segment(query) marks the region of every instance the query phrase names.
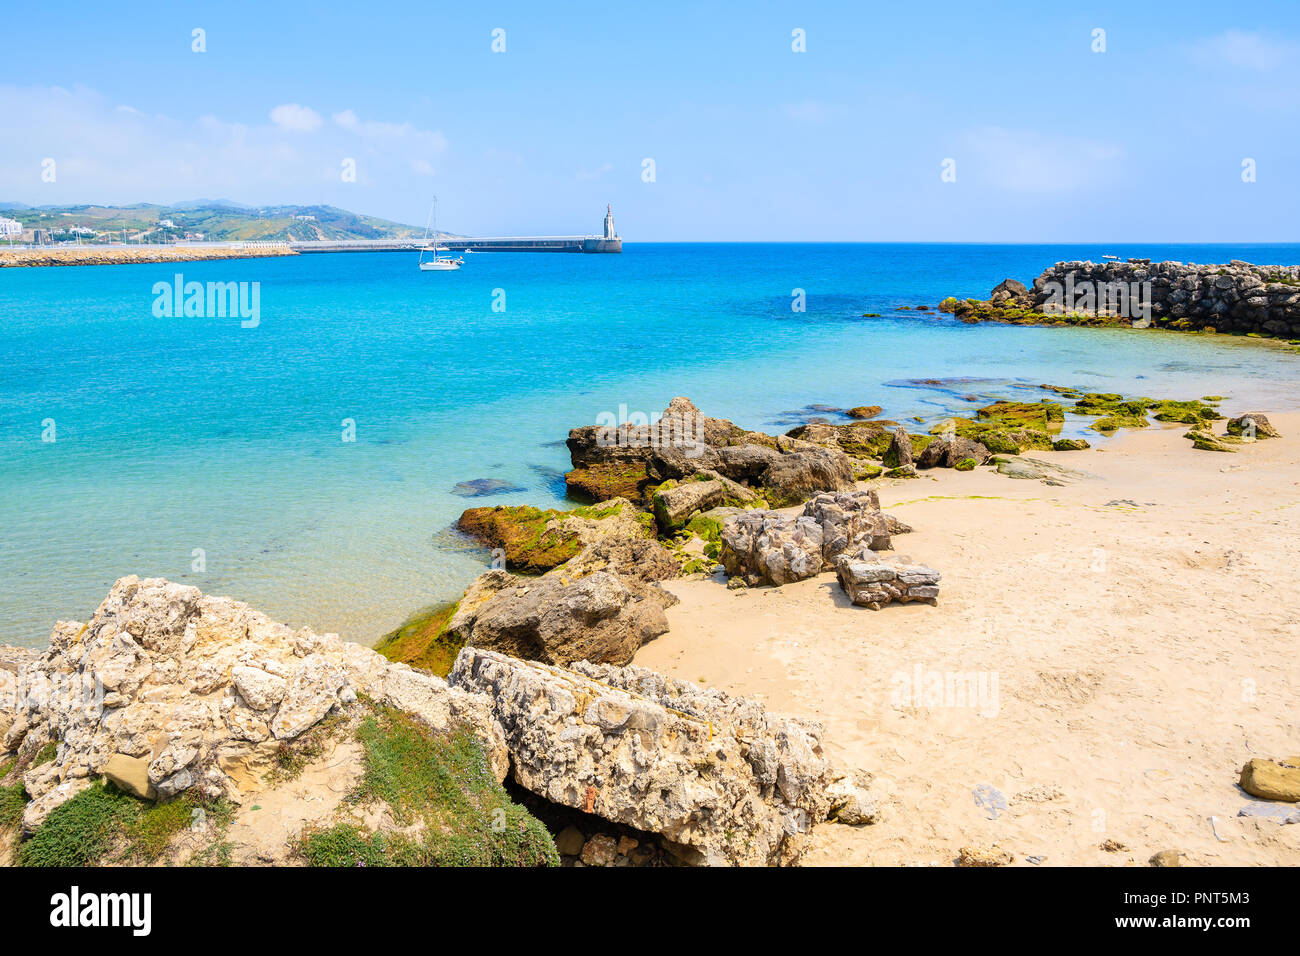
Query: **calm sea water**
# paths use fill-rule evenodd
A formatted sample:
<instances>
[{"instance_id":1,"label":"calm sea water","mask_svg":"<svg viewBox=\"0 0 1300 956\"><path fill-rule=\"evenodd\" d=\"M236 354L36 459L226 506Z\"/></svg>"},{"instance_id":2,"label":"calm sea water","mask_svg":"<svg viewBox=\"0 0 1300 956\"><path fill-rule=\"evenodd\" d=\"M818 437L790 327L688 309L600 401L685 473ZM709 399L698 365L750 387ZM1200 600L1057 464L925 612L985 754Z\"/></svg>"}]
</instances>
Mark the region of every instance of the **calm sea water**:
<instances>
[{"instance_id":1,"label":"calm sea water","mask_svg":"<svg viewBox=\"0 0 1300 956\"><path fill-rule=\"evenodd\" d=\"M466 506L507 502L562 503L566 431L607 411L659 411L676 395L690 396L706 413L774 431L809 403L883 405L891 418L942 417L968 392L1014 395L1016 382L1068 384L1172 397L1220 394L1267 409L1293 408L1299 356L1255 340L1131 331L972 326L894 311L898 305L934 304L947 295L982 296L1007 275L1027 281L1054 261L1114 254L1189 261L1299 262L1299 246L628 245L622 256L477 254L458 273L420 274L412 254L345 254L165 265L0 270L0 642L43 645L56 618L86 619L121 574L160 575L249 601L278 619L372 641L420 606L455 596L482 567L478 557L447 547L445 531ZM153 286L180 271L187 281L260 282L260 326L245 330L235 318L155 318ZM451 492L458 481L499 478L523 490L468 500ZM915 387L908 378L982 378L952 389ZM791 312L795 288L807 290L807 312ZM355 442L343 441L345 418L355 421ZM193 571L196 548L205 554L206 570Z\"/></svg>"}]
</instances>

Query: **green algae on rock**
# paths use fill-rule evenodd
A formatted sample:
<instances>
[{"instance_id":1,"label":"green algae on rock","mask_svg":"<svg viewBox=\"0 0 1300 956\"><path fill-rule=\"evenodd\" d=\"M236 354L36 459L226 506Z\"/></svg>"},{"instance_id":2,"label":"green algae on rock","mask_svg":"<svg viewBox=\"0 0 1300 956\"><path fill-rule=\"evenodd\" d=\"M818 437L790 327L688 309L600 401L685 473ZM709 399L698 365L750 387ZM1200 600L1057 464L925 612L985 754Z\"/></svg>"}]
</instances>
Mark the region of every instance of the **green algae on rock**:
<instances>
[{"instance_id":1,"label":"green algae on rock","mask_svg":"<svg viewBox=\"0 0 1300 956\"><path fill-rule=\"evenodd\" d=\"M392 662L408 664L429 671L443 677L449 672L464 642L447 633L447 626L458 608L459 600L434 606L414 613L398 628L382 637L373 649Z\"/></svg>"}]
</instances>

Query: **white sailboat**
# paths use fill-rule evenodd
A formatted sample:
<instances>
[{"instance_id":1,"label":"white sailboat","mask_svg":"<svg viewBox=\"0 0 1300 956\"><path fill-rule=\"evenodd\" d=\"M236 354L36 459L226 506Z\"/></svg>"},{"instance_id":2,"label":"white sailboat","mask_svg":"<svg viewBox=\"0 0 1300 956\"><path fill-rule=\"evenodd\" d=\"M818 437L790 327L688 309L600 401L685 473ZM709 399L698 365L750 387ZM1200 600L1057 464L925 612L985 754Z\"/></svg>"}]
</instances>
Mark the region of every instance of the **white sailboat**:
<instances>
[{"instance_id":1,"label":"white sailboat","mask_svg":"<svg viewBox=\"0 0 1300 956\"><path fill-rule=\"evenodd\" d=\"M452 271L460 269L464 261L462 257L440 256L437 242L436 221L436 211L437 197L434 198L426 230L425 245L421 248L419 266L420 271ZM427 261L424 257L425 252L433 252L433 258ZM429 237L431 228L433 232L433 243L429 246Z\"/></svg>"}]
</instances>

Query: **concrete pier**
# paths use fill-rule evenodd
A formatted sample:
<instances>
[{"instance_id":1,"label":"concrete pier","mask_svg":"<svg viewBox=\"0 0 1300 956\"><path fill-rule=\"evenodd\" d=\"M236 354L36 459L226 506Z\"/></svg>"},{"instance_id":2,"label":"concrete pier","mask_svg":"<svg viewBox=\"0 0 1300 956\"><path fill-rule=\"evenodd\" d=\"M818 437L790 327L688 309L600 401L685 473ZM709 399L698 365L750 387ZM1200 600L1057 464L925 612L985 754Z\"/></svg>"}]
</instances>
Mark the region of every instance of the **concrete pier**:
<instances>
[{"instance_id":1,"label":"concrete pier","mask_svg":"<svg viewBox=\"0 0 1300 956\"><path fill-rule=\"evenodd\" d=\"M597 236L516 237L443 237L438 240L439 249L453 254L466 251L483 252L556 252L579 253L621 253L621 237L608 238ZM302 253L333 252L414 251L426 245L423 240L378 239L374 240L344 240L292 241L287 244L293 251Z\"/></svg>"}]
</instances>

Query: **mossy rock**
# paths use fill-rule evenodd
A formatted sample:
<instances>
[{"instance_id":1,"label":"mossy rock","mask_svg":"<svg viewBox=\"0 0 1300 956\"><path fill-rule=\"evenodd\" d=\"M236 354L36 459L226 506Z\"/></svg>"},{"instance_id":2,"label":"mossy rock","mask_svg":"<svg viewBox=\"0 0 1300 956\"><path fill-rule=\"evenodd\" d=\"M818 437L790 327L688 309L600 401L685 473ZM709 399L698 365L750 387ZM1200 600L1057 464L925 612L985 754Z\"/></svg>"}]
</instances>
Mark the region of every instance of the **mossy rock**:
<instances>
[{"instance_id":1,"label":"mossy rock","mask_svg":"<svg viewBox=\"0 0 1300 956\"><path fill-rule=\"evenodd\" d=\"M972 471L976 468L978 463L976 459L967 457L961 460L954 465L954 470L964 472Z\"/></svg>"},{"instance_id":2,"label":"mossy rock","mask_svg":"<svg viewBox=\"0 0 1300 956\"><path fill-rule=\"evenodd\" d=\"M716 518L712 518L702 514L696 514L685 524L685 530L707 542L720 542L721 538L722 522Z\"/></svg>"},{"instance_id":3,"label":"mossy rock","mask_svg":"<svg viewBox=\"0 0 1300 956\"><path fill-rule=\"evenodd\" d=\"M845 413L847 417L860 420L873 419L883 412L882 406L857 406L847 410Z\"/></svg>"},{"instance_id":4,"label":"mossy rock","mask_svg":"<svg viewBox=\"0 0 1300 956\"><path fill-rule=\"evenodd\" d=\"M598 463L573 469L565 475L567 493L581 500L588 500L594 502L604 501L619 497L634 501L642 499L646 487L650 480L646 474L644 462L635 461Z\"/></svg>"},{"instance_id":5,"label":"mossy rock","mask_svg":"<svg viewBox=\"0 0 1300 956\"><path fill-rule=\"evenodd\" d=\"M1031 427L1007 427L998 422L956 419L954 430L957 436L981 442L990 452L1017 455L1028 449L1046 450L1051 448L1053 440L1052 434L1045 430Z\"/></svg>"},{"instance_id":6,"label":"mossy rock","mask_svg":"<svg viewBox=\"0 0 1300 956\"><path fill-rule=\"evenodd\" d=\"M459 606L459 601L437 605L417 612L395 630L383 636L373 649L389 660L430 671L444 678L448 674L464 642L446 634L446 628Z\"/></svg>"},{"instance_id":7,"label":"mossy rock","mask_svg":"<svg viewBox=\"0 0 1300 956\"><path fill-rule=\"evenodd\" d=\"M1102 417L1088 425L1092 429L1102 433L1112 433L1121 428L1128 428L1132 429L1148 427L1150 423L1145 416L1135 416L1119 414L1115 414Z\"/></svg>"},{"instance_id":8,"label":"mossy rock","mask_svg":"<svg viewBox=\"0 0 1300 956\"><path fill-rule=\"evenodd\" d=\"M1153 407L1154 418L1159 421L1181 423L1194 425L1201 422L1218 420L1225 417L1216 409L1202 401L1184 401L1162 400Z\"/></svg>"},{"instance_id":9,"label":"mossy rock","mask_svg":"<svg viewBox=\"0 0 1300 956\"><path fill-rule=\"evenodd\" d=\"M1059 428L1065 417L1063 405L1046 399L1036 403L1029 403L1006 401L995 402L976 411L977 418L997 424L1005 428L1033 428L1046 431Z\"/></svg>"},{"instance_id":10,"label":"mossy rock","mask_svg":"<svg viewBox=\"0 0 1300 956\"><path fill-rule=\"evenodd\" d=\"M1090 443L1084 439L1059 439L1053 442L1052 449L1056 451L1083 450L1090 448Z\"/></svg>"},{"instance_id":11,"label":"mossy rock","mask_svg":"<svg viewBox=\"0 0 1300 956\"><path fill-rule=\"evenodd\" d=\"M548 525L551 521L566 514L552 510L544 511L531 506L498 506L468 509L459 517L458 528L488 547L503 549L507 568L527 574L540 574L560 565L577 554L582 547L576 532Z\"/></svg>"},{"instance_id":12,"label":"mossy rock","mask_svg":"<svg viewBox=\"0 0 1300 956\"><path fill-rule=\"evenodd\" d=\"M1212 432L1202 429L1190 429L1183 437L1192 440L1194 449L1230 453L1235 453L1236 449L1231 446L1231 436L1215 436Z\"/></svg>"}]
</instances>

